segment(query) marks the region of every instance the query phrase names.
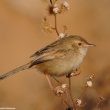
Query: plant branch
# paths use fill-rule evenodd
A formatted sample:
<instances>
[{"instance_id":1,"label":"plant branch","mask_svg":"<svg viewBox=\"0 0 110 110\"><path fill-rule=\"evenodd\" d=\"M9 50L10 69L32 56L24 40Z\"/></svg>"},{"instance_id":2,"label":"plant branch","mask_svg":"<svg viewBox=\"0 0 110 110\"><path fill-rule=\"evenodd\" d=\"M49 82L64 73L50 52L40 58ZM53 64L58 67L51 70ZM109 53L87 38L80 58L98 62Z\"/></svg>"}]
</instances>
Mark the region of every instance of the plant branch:
<instances>
[{"instance_id":1,"label":"plant branch","mask_svg":"<svg viewBox=\"0 0 110 110\"><path fill-rule=\"evenodd\" d=\"M54 14L55 26L55 30L58 36L59 36L59 34L57 24L57 16L58 15Z\"/></svg>"},{"instance_id":2,"label":"plant branch","mask_svg":"<svg viewBox=\"0 0 110 110\"><path fill-rule=\"evenodd\" d=\"M76 110L76 106L72 96L71 85L71 76L68 77L69 89L69 93L73 106L74 110Z\"/></svg>"},{"instance_id":3,"label":"plant branch","mask_svg":"<svg viewBox=\"0 0 110 110\"><path fill-rule=\"evenodd\" d=\"M51 5L53 5L53 4L52 0L50 0Z\"/></svg>"}]
</instances>

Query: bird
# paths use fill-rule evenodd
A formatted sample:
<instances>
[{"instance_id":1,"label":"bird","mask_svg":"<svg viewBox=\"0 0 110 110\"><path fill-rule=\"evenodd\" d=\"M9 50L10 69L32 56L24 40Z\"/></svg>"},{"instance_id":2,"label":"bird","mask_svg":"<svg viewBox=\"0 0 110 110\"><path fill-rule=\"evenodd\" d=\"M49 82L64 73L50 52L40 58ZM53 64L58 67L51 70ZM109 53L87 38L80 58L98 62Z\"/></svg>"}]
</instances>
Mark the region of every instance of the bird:
<instances>
[{"instance_id":1,"label":"bird","mask_svg":"<svg viewBox=\"0 0 110 110\"><path fill-rule=\"evenodd\" d=\"M29 57L33 58L32 59L31 61L26 64L25 64L14 69L13 70L6 73L0 75L0 80L2 80L8 78L8 77L13 75L19 72L27 69L36 68L42 73L46 75L58 77L70 74L71 72L76 70L80 65L83 61L83 60L87 53L89 47L96 46L93 44L89 43L82 37L78 35L69 35L62 38L58 39L52 43L37 51Z\"/></svg>"}]
</instances>

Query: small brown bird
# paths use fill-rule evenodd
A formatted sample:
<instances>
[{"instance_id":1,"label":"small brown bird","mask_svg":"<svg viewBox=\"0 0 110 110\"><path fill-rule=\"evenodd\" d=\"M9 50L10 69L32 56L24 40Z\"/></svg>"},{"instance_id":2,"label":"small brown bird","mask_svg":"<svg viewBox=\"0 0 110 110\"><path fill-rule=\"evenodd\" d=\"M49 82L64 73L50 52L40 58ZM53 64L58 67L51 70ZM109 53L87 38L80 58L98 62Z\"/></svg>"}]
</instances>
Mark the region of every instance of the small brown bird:
<instances>
[{"instance_id":1,"label":"small brown bird","mask_svg":"<svg viewBox=\"0 0 110 110\"><path fill-rule=\"evenodd\" d=\"M88 47L93 46L95 45L93 44L88 43L85 39L79 36L75 35L71 35L60 39L56 41L36 52L31 56L34 59L28 63L13 70L4 74L0 75L0 79L4 79L14 74L23 70L29 69L33 67L36 67L38 70L47 75L54 76L60 76L67 75L78 68L82 62L84 57L85 57L86 53L87 53Z\"/></svg>"}]
</instances>

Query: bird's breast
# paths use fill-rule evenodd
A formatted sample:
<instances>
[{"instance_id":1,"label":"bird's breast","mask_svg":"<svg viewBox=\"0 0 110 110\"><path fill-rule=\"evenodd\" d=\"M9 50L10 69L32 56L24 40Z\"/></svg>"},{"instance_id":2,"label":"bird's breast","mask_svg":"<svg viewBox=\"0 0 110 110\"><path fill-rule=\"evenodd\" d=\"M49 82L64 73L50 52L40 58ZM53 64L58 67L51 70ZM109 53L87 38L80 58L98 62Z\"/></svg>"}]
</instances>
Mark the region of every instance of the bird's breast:
<instances>
[{"instance_id":1,"label":"bird's breast","mask_svg":"<svg viewBox=\"0 0 110 110\"><path fill-rule=\"evenodd\" d=\"M55 59L41 64L37 65L37 67L40 71L45 72L46 72L51 75L57 76L61 76L67 74L71 72L77 68L78 68L81 63L82 63L83 57L83 56L79 54L80 55L75 55L69 54L63 58Z\"/></svg>"}]
</instances>

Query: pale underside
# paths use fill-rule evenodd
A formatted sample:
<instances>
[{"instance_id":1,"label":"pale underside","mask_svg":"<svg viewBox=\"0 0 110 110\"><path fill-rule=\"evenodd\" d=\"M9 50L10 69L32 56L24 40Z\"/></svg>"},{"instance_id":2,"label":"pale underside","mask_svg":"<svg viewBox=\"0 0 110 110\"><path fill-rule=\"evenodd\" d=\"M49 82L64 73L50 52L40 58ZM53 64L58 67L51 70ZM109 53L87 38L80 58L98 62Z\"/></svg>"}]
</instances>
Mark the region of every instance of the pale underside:
<instances>
[{"instance_id":1,"label":"pale underside","mask_svg":"<svg viewBox=\"0 0 110 110\"><path fill-rule=\"evenodd\" d=\"M67 55L66 53L66 55L62 57L60 55L60 58L55 58L51 60L47 61L44 62L36 65L35 66L38 70L46 74L48 74L54 76L60 76L68 74L77 69L82 62L83 58L81 54L78 55L74 54L75 55L71 54L70 53L69 51Z\"/></svg>"}]
</instances>

